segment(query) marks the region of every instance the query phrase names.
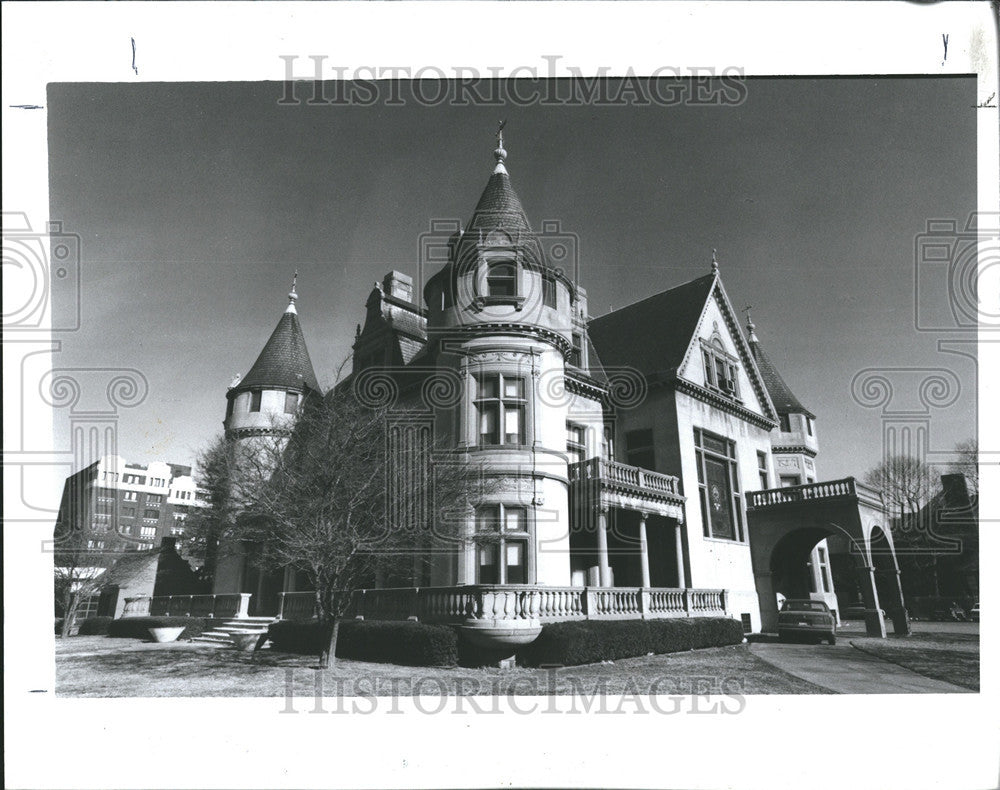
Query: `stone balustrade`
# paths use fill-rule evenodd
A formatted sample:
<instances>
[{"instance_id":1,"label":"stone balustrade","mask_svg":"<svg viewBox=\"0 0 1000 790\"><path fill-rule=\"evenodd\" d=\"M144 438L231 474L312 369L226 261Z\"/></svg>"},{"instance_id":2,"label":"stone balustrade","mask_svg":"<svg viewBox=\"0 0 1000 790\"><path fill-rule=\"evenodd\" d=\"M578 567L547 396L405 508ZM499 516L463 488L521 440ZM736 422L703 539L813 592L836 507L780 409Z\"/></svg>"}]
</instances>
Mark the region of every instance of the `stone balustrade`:
<instances>
[{"instance_id":1,"label":"stone balustrade","mask_svg":"<svg viewBox=\"0 0 1000 790\"><path fill-rule=\"evenodd\" d=\"M583 482L589 480L600 481L606 485L640 493L653 493L669 497L680 498L678 478L646 469L598 457L594 457L569 466L570 482Z\"/></svg>"},{"instance_id":2,"label":"stone balustrade","mask_svg":"<svg viewBox=\"0 0 1000 790\"><path fill-rule=\"evenodd\" d=\"M122 617L153 616L181 616L236 619L249 617L249 609L250 593L230 594L180 595L170 596L143 596L126 598Z\"/></svg>"},{"instance_id":3,"label":"stone balustrade","mask_svg":"<svg viewBox=\"0 0 1000 790\"><path fill-rule=\"evenodd\" d=\"M859 486L853 477L836 480L781 488L747 492L749 508L754 508L834 498L857 497L859 493ZM874 490L865 488L860 492L866 494Z\"/></svg>"},{"instance_id":4,"label":"stone balustrade","mask_svg":"<svg viewBox=\"0 0 1000 790\"><path fill-rule=\"evenodd\" d=\"M350 613L354 617L376 620L415 620L426 622L459 624L477 620L513 621L520 620L536 620L542 623L581 619L643 619L677 617L723 616L729 613L726 590L622 587L553 587L537 585L468 585L446 587L369 589L355 591ZM310 592L280 593L279 619L307 619L315 614L314 594Z\"/></svg>"}]
</instances>

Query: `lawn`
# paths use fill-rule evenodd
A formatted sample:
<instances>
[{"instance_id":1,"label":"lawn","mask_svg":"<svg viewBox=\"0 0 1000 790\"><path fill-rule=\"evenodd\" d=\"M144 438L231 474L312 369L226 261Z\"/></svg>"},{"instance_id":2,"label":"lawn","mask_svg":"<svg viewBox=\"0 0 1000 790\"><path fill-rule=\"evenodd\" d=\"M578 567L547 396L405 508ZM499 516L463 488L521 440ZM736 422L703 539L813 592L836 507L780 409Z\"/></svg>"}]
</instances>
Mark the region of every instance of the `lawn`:
<instances>
[{"instance_id":1,"label":"lawn","mask_svg":"<svg viewBox=\"0 0 1000 790\"><path fill-rule=\"evenodd\" d=\"M294 696L313 697L319 687L322 696L400 696L487 695L498 696L568 694L590 695L793 694L829 693L823 689L788 674L754 656L742 645L628 659L615 662L555 669L421 668L343 660L319 675L314 658L264 650L255 657L230 649L186 643L155 644L134 640L92 636L56 640L56 692L60 697L284 697L292 688Z\"/></svg>"},{"instance_id":2,"label":"lawn","mask_svg":"<svg viewBox=\"0 0 1000 790\"><path fill-rule=\"evenodd\" d=\"M892 662L924 676L948 682L975 691L980 690L979 634L941 633L916 633L909 636L889 635L886 639L854 637L849 640L853 646L881 659Z\"/></svg>"}]
</instances>

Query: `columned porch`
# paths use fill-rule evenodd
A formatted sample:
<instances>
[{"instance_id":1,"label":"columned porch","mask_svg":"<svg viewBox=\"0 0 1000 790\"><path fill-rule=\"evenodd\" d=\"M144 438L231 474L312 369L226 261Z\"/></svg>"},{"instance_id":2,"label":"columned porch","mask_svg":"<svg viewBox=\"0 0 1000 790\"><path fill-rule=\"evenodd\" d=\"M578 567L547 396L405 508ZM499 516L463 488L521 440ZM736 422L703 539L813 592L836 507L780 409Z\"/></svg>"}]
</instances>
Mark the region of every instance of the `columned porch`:
<instances>
[{"instance_id":1,"label":"columned porch","mask_svg":"<svg viewBox=\"0 0 1000 790\"><path fill-rule=\"evenodd\" d=\"M571 559L575 586L683 589L687 587L688 574L686 568L683 528L684 516L684 497L679 494L679 480L675 477L597 457L569 466L570 528Z\"/></svg>"}]
</instances>

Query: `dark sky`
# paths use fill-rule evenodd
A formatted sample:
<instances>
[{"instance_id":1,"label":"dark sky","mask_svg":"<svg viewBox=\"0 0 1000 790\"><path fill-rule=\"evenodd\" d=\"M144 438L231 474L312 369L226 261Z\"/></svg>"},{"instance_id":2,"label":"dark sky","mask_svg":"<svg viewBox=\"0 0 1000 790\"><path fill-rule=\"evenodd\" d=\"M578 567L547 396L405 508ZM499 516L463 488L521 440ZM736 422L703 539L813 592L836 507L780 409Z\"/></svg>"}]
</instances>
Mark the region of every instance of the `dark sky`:
<instances>
[{"instance_id":1,"label":"dark sky","mask_svg":"<svg viewBox=\"0 0 1000 790\"><path fill-rule=\"evenodd\" d=\"M972 360L936 350L941 334L914 330L914 240L930 219L951 218L963 225L976 204L974 78L854 79L749 79L745 102L738 106L423 106L411 100L400 106L282 106L280 83L52 84L48 96L52 218L81 236L82 328L62 335L54 366L138 367L151 383L146 401L121 413L118 451L130 460L189 463L221 428L227 386L235 373L245 374L285 308L292 272L299 270L300 315L320 383L331 384L337 365L347 356L372 283L393 267L416 277L420 238L434 218L467 220L492 169L496 122L507 117L508 170L533 225L552 218L579 238L580 276L594 316L707 273L716 247L724 284L737 310L750 302L761 340L793 391L818 416L820 478L860 475L882 457L879 414L852 401L851 380L860 369L872 367L950 368L962 383L962 396L948 408L933 411L931 450L945 450L975 433L975 372ZM940 283L931 298L943 306L948 294ZM67 441L57 414L57 440Z\"/></svg>"}]
</instances>

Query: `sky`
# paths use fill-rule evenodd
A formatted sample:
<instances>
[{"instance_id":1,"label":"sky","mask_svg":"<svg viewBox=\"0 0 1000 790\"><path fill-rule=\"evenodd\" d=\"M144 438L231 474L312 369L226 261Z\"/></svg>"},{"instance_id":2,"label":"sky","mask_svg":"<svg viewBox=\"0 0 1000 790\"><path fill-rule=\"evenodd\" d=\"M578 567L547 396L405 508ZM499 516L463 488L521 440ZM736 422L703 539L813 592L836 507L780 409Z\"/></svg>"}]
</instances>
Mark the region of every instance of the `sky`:
<instances>
[{"instance_id":1,"label":"sky","mask_svg":"<svg viewBox=\"0 0 1000 790\"><path fill-rule=\"evenodd\" d=\"M533 226L555 219L577 239L580 278L593 317L708 273L715 248L724 285L737 311L750 304L759 339L789 386L817 418L820 479L861 476L882 458L881 412L854 401L850 383L863 368L893 368L886 375L899 383L892 408L921 408L915 389L927 369L950 369L961 387L957 400L931 412L930 461L943 461L955 443L976 435L975 361L937 348L956 333L917 330L914 314L947 314L947 280L916 264L915 241L929 220L952 219L963 228L976 200L974 79L968 78L747 79L745 101L734 105L552 105L507 101L500 106L427 106L407 97L399 106L281 105L281 83L51 84L48 95L51 217L80 238L80 328L53 334L60 343L54 367L135 368L149 381L143 402L119 411L118 450L128 461L190 464L221 430L229 381L247 372L285 309L293 272L298 271L299 314L318 379L326 387L348 354L372 284L394 268L417 278L421 236L435 219L468 220L492 169L497 121L506 118L507 169ZM74 296L53 283L56 315L73 309ZM55 411L57 446L67 445L68 413ZM917 311L913 287L919 276L923 295ZM903 392L906 375L918 382Z\"/></svg>"}]
</instances>

